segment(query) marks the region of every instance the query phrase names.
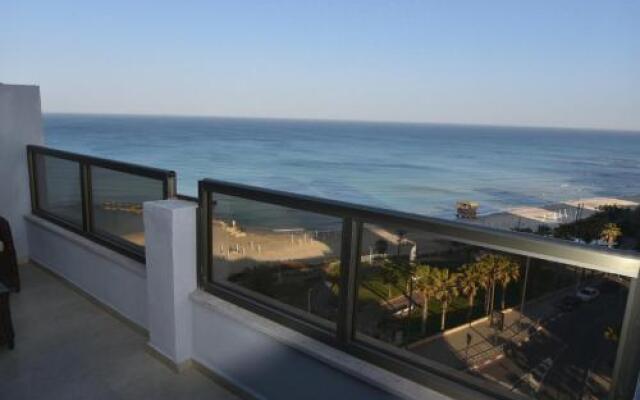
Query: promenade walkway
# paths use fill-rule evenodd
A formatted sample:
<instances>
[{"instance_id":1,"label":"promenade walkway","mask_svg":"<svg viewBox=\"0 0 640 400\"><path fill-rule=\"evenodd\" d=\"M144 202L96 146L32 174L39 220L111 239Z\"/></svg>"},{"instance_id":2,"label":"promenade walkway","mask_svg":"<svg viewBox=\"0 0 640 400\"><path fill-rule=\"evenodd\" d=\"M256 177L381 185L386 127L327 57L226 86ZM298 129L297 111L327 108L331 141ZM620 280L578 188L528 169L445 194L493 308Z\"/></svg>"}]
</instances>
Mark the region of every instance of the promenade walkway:
<instances>
[{"instance_id":1,"label":"promenade walkway","mask_svg":"<svg viewBox=\"0 0 640 400\"><path fill-rule=\"evenodd\" d=\"M438 362L460 369L473 369L481 367L501 357L504 353L505 345L516 345L529 340L533 335L540 334L551 335L543 328L544 324L558 317L558 310L555 305L561 298L572 293L575 288L569 287L525 304L524 313L516 309L507 309L504 314L504 329L500 331L490 326L488 317L476 320L471 323L451 329L442 334L430 337L418 342L409 345L408 350Z\"/></svg>"}]
</instances>

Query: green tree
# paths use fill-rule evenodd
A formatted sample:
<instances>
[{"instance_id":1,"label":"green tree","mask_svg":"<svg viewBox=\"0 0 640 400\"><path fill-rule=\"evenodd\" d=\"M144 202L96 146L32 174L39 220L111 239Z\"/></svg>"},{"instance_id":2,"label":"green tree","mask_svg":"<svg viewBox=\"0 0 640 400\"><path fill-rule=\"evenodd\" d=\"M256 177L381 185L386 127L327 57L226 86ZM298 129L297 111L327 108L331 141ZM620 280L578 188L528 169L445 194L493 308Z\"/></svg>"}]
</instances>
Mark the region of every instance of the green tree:
<instances>
[{"instance_id":1,"label":"green tree","mask_svg":"<svg viewBox=\"0 0 640 400\"><path fill-rule=\"evenodd\" d=\"M607 241L609 248L612 248L618 238L622 235L622 231L618 225L614 223L607 223L602 230L600 235L603 240Z\"/></svg>"},{"instance_id":2,"label":"green tree","mask_svg":"<svg viewBox=\"0 0 640 400\"><path fill-rule=\"evenodd\" d=\"M509 257L505 256L499 256L499 266L497 272L497 280L500 282L502 291L501 302L501 309L504 310L506 303L506 292L508 285L512 282L517 282L520 278L520 265L516 261Z\"/></svg>"},{"instance_id":3,"label":"green tree","mask_svg":"<svg viewBox=\"0 0 640 400\"><path fill-rule=\"evenodd\" d=\"M386 240L382 239L378 239L374 244L375 251L377 254L381 254L386 255L386 254L388 250L388 244Z\"/></svg>"},{"instance_id":4,"label":"green tree","mask_svg":"<svg viewBox=\"0 0 640 400\"><path fill-rule=\"evenodd\" d=\"M475 263L471 264L475 270L477 275L479 285L483 289L484 295L484 308L485 314L489 313L492 278L490 271L483 263L476 261Z\"/></svg>"},{"instance_id":5,"label":"green tree","mask_svg":"<svg viewBox=\"0 0 640 400\"><path fill-rule=\"evenodd\" d=\"M481 282L485 292L485 311L488 316L494 309L495 288L501 261L498 255L491 253L486 253L479 257L475 264L481 275Z\"/></svg>"},{"instance_id":6,"label":"green tree","mask_svg":"<svg viewBox=\"0 0 640 400\"><path fill-rule=\"evenodd\" d=\"M326 280L331 283L331 291L338 284L340 277L340 261L335 261L328 264L324 271L325 272Z\"/></svg>"},{"instance_id":7,"label":"green tree","mask_svg":"<svg viewBox=\"0 0 640 400\"><path fill-rule=\"evenodd\" d=\"M385 259L380 269L380 275L383 283L387 285L388 291L388 300L392 295L392 286L399 286L404 277L403 268L394 261L389 259Z\"/></svg>"},{"instance_id":8,"label":"green tree","mask_svg":"<svg viewBox=\"0 0 640 400\"><path fill-rule=\"evenodd\" d=\"M480 272L475 264L466 264L462 267L461 272L458 276L458 287L461 293L468 298L468 311L467 320L470 321L474 306L474 300L477 295L482 282Z\"/></svg>"},{"instance_id":9,"label":"green tree","mask_svg":"<svg viewBox=\"0 0 640 400\"><path fill-rule=\"evenodd\" d=\"M445 331L446 323L446 315L451 302L457 295L457 274L450 273L449 269L443 268L445 269L433 269L433 277L434 297L440 301L442 305L441 326L441 330Z\"/></svg>"},{"instance_id":10,"label":"green tree","mask_svg":"<svg viewBox=\"0 0 640 400\"><path fill-rule=\"evenodd\" d=\"M420 264L416 266L415 275L415 280L416 290L421 294L423 302L422 303L422 311L421 332L424 336L426 332L429 304L430 299L435 295L434 276L434 268L424 264Z\"/></svg>"},{"instance_id":11,"label":"green tree","mask_svg":"<svg viewBox=\"0 0 640 400\"><path fill-rule=\"evenodd\" d=\"M503 255L491 253L485 253L479 257L475 264L481 275L480 281L485 291L485 310L488 315L492 313L494 309L496 286L498 282L508 285L514 278L515 273L511 269L510 264L516 263L510 257ZM519 277L519 265L518 267L518 279Z\"/></svg>"}]
</instances>

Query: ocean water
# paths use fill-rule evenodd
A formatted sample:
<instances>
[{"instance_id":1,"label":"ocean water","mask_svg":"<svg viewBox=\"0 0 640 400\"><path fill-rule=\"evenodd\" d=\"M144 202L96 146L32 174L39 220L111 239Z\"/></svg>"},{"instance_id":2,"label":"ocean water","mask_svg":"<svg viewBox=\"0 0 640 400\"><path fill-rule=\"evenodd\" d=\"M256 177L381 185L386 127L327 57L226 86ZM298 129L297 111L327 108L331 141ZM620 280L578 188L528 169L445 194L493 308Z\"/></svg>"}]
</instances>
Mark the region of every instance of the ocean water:
<instances>
[{"instance_id":1,"label":"ocean water","mask_svg":"<svg viewBox=\"0 0 640 400\"><path fill-rule=\"evenodd\" d=\"M480 202L480 212L484 214L524 205L537 206L573 199L600 196L630 197L640 194L640 132L631 132L448 125L192 117L161 117L46 114L44 120L46 145L66 150L175 170L178 175L179 193L196 195L197 180L207 177L447 218L455 216L455 203L459 200L474 200Z\"/></svg>"}]
</instances>

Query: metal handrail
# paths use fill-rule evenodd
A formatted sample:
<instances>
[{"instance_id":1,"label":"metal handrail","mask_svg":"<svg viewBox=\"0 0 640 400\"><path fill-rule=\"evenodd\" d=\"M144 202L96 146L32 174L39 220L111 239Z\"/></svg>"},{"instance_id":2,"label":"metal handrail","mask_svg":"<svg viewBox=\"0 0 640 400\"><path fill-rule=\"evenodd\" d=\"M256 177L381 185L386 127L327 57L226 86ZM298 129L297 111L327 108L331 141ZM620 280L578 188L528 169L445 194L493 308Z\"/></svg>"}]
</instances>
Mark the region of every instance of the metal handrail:
<instances>
[{"instance_id":1,"label":"metal handrail","mask_svg":"<svg viewBox=\"0 0 640 400\"><path fill-rule=\"evenodd\" d=\"M515 232L480 226L421 215L310 196L211 179L201 181L202 188L212 192L254 200L302 210L344 218L351 218L360 222L394 225L421 230L445 239L518 255L540 259L634 278L638 277L640 269L640 256L636 253L617 250L595 248L591 246L574 243L527 233Z\"/></svg>"},{"instance_id":2,"label":"metal handrail","mask_svg":"<svg viewBox=\"0 0 640 400\"><path fill-rule=\"evenodd\" d=\"M173 170L168 170L127 162L86 155L38 145L27 145L28 152L36 153L88 164L95 166L118 171L157 179L176 178L176 174Z\"/></svg>"}]
</instances>

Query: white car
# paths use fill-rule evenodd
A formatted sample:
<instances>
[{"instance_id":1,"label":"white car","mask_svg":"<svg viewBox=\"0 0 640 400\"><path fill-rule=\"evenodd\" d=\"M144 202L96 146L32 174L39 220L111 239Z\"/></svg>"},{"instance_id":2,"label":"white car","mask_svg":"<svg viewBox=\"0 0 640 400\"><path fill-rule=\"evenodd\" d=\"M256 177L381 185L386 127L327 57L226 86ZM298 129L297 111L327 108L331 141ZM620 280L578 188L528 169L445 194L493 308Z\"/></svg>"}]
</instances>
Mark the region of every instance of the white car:
<instances>
[{"instance_id":1,"label":"white car","mask_svg":"<svg viewBox=\"0 0 640 400\"><path fill-rule=\"evenodd\" d=\"M598 289L591 287L588 286L581 289L576 292L576 297L585 302L587 302L593 300L598 297L600 293Z\"/></svg>"}]
</instances>

